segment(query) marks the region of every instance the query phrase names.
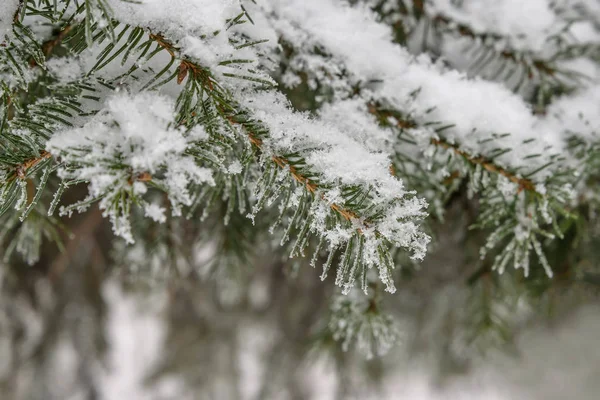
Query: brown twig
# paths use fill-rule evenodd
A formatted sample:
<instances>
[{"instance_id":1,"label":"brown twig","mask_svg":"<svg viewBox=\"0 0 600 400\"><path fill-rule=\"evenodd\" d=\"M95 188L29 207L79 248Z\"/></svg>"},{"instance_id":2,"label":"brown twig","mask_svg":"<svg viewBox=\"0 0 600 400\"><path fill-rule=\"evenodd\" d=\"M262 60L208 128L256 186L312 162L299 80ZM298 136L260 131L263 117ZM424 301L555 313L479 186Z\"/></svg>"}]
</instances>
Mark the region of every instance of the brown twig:
<instances>
[{"instance_id":1,"label":"brown twig","mask_svg":"<svg viewBox=\"0 0 600 400\"><path fill-rule=\"evenodd\" d=\"M181 84L183 82L190 71L194 78L199 78L205 86L207 86L211 91L214 90L214 85L209 73L205 68L187 59L182 59L178 68L177 84ZM177 58L178 49L160 34L149 33L149 37L157 43L161 47L167 51L173 58Z\"/></svg>"},{"instance_id":2,"label":"brown twig","mask_svg":"<svg viewBox=\"0 0 600 400\"><path fill-rule=\"evenodd\" d=\"M462 150L456 145L448 142L442 139L431 139L429 143L446 149L450 149L456 154L461 156L473 165L480 165L486 170L491 173L496 173L502 175L519 186L518 192L524 190L537 193L535 185L531 180L519 177L512 173L506 169L495 164L490 160L484 157L475 157ZM410 129L416 127L417 123L411 119L403 117L401 114L393 110L386 110L380 109L378 104L370 103L367 106L369 112L377 117L382 124L390 126L389 117L395 118L395 126L402 129ZM453 180L457 176L452 176Z\"/></svg>"},{"instance_id":3,"label":"brown twig","mask_svg":"<svg viewBox=\"0 0 600 400\"><path fill-rule=\"evenodd\" d=\"M42 51L45 56L48 57L51 55L55 47L61 44L64 39L73 28L73 25L66 25L58 34L56 38L47 41L42 44Z\"/></svg>"},{"instance_id":4,"label":"brown twig","mask_svg":"<svg viewBox=\"0 0 600 400\"><path fill-rule=\"evenodd\" d=\"M13 16L13 23L15 23L19 21L19 16L20 12L25 4L26 0L19 0L19 3L15 12Z\"/></svg>"},{"instance_id":5,"label":"brown twig","mask_svg":"<svg viewBox=\"0 0 600 400\"><path fill-rule=\"evenodd\" d=\"M16 167L16 174L11 177L7 179L7 182L11 182L13 180L17 177L22 180L26 178L27 170L35 166L41 162L53 156L47 151L41 151L40 156L32 159L30 159L21 164Z\"/></svg>"},{"instance_id":6,"label":"brown twig","mask_svg":"<svg viewBox=\"0 0 600 400\"><path fill-rule=\"evenodd\" d=\"M153 179L152 175L148 172L140 172L142 173L133 174L129 177L128 181L129 185L133 185L134 182L148 182L152 180Z\"/></svg>"},{"instance_id":7,"label":"brown twig","mask_svg":"<svg viewBox=\"0 0 600 400\"><path fill-rule=\"evenodd\" d=\"M442 148L451 150L456 154L461 156L472 164L481 166L489 172L496 173L505 177L510 181L518 185L518 192L524 190L537 193L534 183L528 179L519 177L502 167L498 166L484 157L475 157L460 149L459 149L457 145L452 144L440 139L431 139L430 143L434 145L442 147Z\"/></svg>"}]
</instances>

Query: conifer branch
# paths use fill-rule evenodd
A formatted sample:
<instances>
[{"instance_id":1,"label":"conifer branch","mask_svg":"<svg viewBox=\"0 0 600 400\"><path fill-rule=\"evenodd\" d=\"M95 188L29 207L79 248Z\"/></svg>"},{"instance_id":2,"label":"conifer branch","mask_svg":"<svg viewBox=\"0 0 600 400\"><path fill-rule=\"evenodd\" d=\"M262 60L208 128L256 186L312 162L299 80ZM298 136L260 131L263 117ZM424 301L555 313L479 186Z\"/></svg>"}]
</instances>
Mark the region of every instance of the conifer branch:
<instances>
[{"instance_id":1,"label":"conifer branch","mask_svg":"<svg viewBox=\"0 0 600 400\"><path fill-rule=\"evenodd\" d=\"M518 193L524 190L534 193L539 194L536 190L535 185L530 179L522 178L495 164L491 161L481 156L476 157L461 149L456 144L452 144L442 139L431 139L430 143L434 145L439 146L445 149L451 149L456 154L461 156L466 160L473 165L480 165L487 171L491 173L495 173L503 176L518 186Z\"/></svg>"},{"instance_id":2,"label":"conifer branch","mask_svg":"<svg viewBox=\"0 0 600 400\"><path fill-rule=\"evenodd\" d=\"M554 77L559 72L557 66L552 64L551 60L531 56L508 46L499 52L499 56L522 66L526 71L529 79L534 79L534 72L543 76ZM434 24L441 30L479 41L488 47L490 51L497 51L496 49L485 44L489 42L499 42L506 39L503 36L491 33L478 33L466 24L453 21L447 16L439 14L434 16L430 17Z\"/></svg>"},{"instance_id":3,"label":"conifer branch","mask_svg":"<svg viewBox=\"0 0 600 400\"><path fill-rule=\"evenodd\" d=\"M415 231L412 222L404 224L403 219L408 221L420 214L419 210L423 204L420 200L404 199L406 192L397 185L398 193L391 199L392 193L386 194L391 198L382 200L368 194L372 188L382 184L387 178L381 177L382 183L374 182L365 188L341 185L343 200L357 208L351 209L327 198L331 192L336 197L340 189L323 186L318 182L321 173L314 173L308 166L303 173L297 166L305 163L304 158L298 154L298 160L293 161L282 154L278 154L277 143L270 143L266 149L264 139L269 137L271 128L264 122L252 116L252 112L245 109L214 79L210 70L180 54L178 49L167 39L160 35L152 34L158 39L157 45L167 50L173 61L180 57L178 69L174 75L177 83L181 84L188 78L187 88L191 82L197 81L202 89L202 93L214 101L216 110L230 125L239 127L254 147L269 158L264 160L272 163L276 168L285 170L310 195L316 196L326 204L328 208L348 223L354 232L350 238L344 238L342 243L346 243L342 263L337 271L336 284L344 287L344 293L353 287L357 272L362 269L362 274L366 274L368 268L372 265L378 266L380 278L385 284L387 290L391 292L396 291L391 273L394 267L388 246L414 247L415 258L419 257L424 244L416 241L428 242L427 236ZM295 211L282 243L288 240L289 232L293 225L302 226L291 256L303 253L309 231L325 236L328 229L336 229L313 224L311 216L305 215L311 202L301 199ZM414 208L401 217L394 217L394 211L405 201L414 204ZM253 210L253 214L263 207L269 189L264 189ZM329 252L331 257L341 245L337 239L329 239L331 243ZM275 175L265 176L265 183L271 184ZM324 267L324 278L331 262L329 260ZM368 210L370 215L361 215L360 210ZM389 211L382 208L384 203L391 207ZM382 221L383 230L378 227L377 221ZM362 288L366 291L366 280L363 279ZM410 235L403 242L399 238L405 235ZM224 72L223 76L236 76ZM261 83L262 79L250 79ZM284 209L289 207L285 200ZM270 175L268 166L265 173ZM308 176L314 175L317 179Z\"/></svg>"},{"instance_id":4,"label":"conifer branch","mask_svg":"<svg viewBox=\"0 0 600 400\"><path fill-rule=\"evenodd\" d=\"M479 165L489 172L503 176L518 186L518 192L524 190L539 194L536 190L535 185L530 179L520 177L503 167L497 165L492 161L483 156L474 156L463 150L456 144L452 144L442 138L432 138L428 143L445 149L449 149L474 166ZM380 108L376 103L370 102L367 106L369 112L377 117L380 124L389 126L391 117L395 127L403 131L412 129L418 126L417 122L405 117L400 113L393 110Z\"/></svg>"},{"instance_id":5,"label":"conifer branch","mask_svg":"<svg viewBox=\"0 0 600 400\"><path fill-rule=\"evenodd\" d=\"M464 71L470 76L478 76L487 80L502 82L511 90L522 95L535 104L535 113L544 114L545 108L554 96L570 92L582 86L592 78L560 63L580 57L595 58L599 52L598 47L588 43L579 43L573 34L569 31L571 23L567 22L561 30L549 36L546 41L551 44L549 52L536 49L521 48L512 43L513 38L509 35L475 29L468 22L454 16L449 12L435 10L435 0L429 6L422 1L413 1L411 7L400 1L401 6L391 7L383 7L387 2L383 0L373 8L396 32L396 37L403 37L401 44L406 45L412 41L415 45L410 48L416 52L434 53L436 58L445 54L442 43L467 39L471 44L463 43L462 47L468 56L464 57L460 65L455 65L451 59L449 61L456 69ZM458 3L453 6L460 12L462 6Z\"/></svg>"},{"instance_id":6,"label":"conifer branch","mask_svg":"<svg viewBox=\"0 0 600 400\"><path fill-rule=\"evenodd\" d=\"M189 60L182 59L178 68L177 83L181 84L190 70L194 78L201 78L202 83L206 85L209 91L214 90L214 85L209 73L200 65ZM272 160L276 165L285 170L289 171L290 175L313 195L319 190L318 185L302 174L293 166L291 162L284 157L279 155L273 155ZM234 115L240 113L236 111L227 116L227 120L232 124L241 126L247 134L249 140L257 149L262 150L263 141L253 133L246 124L236 121ZM335 203L331 203L329 207L348 221L358 221L362 219L354 212L343 207ZM177 51L176 47L160 34L150 33L150 37L155 40L162 47L173 57L177 57ZM368 226L367 222L363 222L366 228ZM221 107L221 111L225 114L225 110ZM325 196L321 193L321 197Z\"/></svg>"},{"instance_id":7,"label":"conifer branch","mask_svg":"<svg viewBox=\"0 0 600 400\"><path fill-rule=\"evenodd\" d=\"M111 0L10 0L7 20L0 18L0 236L5 264L18 252L29 265L44 257L42 240L60 241L60 222L52 216L57 206L63 216L97 205L92 223L97 226L105 216L119 238L119 265L143 264L138 272L164 276L170 269L184 279L192 274L211 279L228 279L235 273L243 285L250 281L249 268L266 251L282 255L261 232L268 229L291 259L312 253L310 266L322 262L322 281L333 271L334 283L347 295L356 286L363 290L335 299L324 334L346 348L353 342L368 356L385 354L399 337L399 326L383 306L382 291L394 292L396 279L417 272L410 260L420 261L428 251L429 232L455 231L460 226L470 284L478 296L465 296L465 318L479 337L489 332L505 339L513 326L504 311L510 310L503 282L513 280L534 287L539 279L559 275L562 259L551 252L579 256L568 233L591 236L578 222L597 222L598 189L599 83L579 79L583 74L567 71L567 61L599 62L598 25L588 43L569 36L569 22L558 18L560 31L545 27L522 39L506 26L493 26L477 11L448 0L266 0L242 6L220 0L192 0L172 3ZM77 185L88 192L84 199L66 203L78 195L61 197L66 190ZM571 62L568 68L583 72L588 66ZM186 14L189 4L209 7ZM480 230L473 240L466 227ZM480 262L470 251L479 247ZM276 90L276 78L285 89Z\"/></svg>"}]
</instances>

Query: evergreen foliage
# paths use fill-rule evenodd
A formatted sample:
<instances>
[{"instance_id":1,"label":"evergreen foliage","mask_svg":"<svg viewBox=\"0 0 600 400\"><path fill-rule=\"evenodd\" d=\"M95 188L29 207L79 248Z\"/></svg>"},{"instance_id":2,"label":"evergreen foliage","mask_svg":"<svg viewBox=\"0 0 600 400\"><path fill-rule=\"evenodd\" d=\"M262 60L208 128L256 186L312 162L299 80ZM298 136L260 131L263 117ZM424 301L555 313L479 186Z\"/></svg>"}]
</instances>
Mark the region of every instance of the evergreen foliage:
<instances>
[{"instance_id":1,"label":"evergreen foliage","mask_svg":"<svg viewBox=\"0 0 600 400\"><path fill-rule=\"evenodd\" d=\"M468 329L463 342L483 347L510 339L521 298L539 305L557 280L598 285L598 263L592 251L598 226L600 146L600 10L594 0L534 0L522 11L521 1L315 0L4 0L0 8L0 213L5 264L38 263L46 240L63 249L70 238L64 217L100 209L115 233L112 257L127 276L150 281L193 274L216 282L220 296L244 279L257 253L266 249L294 275L306 265L319 266L321 280L338 287L342 297L331 296L329 312L321 310L318 338L339 342L344 349L353 343L369 357L385 354L400 337L398 322L385 309L383 298L420 273L419 264L440 242L439 232L457 199L464 199L471 218L465 232L480 249L466 282L472 289L462 324Z\"/></svg>"}]
</instances>

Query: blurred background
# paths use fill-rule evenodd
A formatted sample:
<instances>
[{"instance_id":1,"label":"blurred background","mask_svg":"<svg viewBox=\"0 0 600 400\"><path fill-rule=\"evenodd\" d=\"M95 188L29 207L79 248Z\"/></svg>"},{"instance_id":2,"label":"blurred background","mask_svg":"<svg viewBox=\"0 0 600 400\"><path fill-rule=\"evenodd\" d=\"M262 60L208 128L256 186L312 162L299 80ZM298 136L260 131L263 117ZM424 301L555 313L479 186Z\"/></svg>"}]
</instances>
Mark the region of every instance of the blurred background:
<instances>
[{"instance_id":1,"label":"blurred background","mask_svg":"<svg viewBox=\"0 0 600 400\"><path fill-rule=\"evenodd\" d=\"M43 246L40 261L31 267L15 255L0 270L0 400L252 399L597 399L600 388L600 316L599 289L593 275L560 274L552 281L540 278L538 291L533 276L525 286L523 279L509 271L501 276L482 269L478 256L479 236L468 229L473 201L459 196L448 208L446 224L432 225L438 243L422 264L403 267L398 278L398 292L382 295L377 301L387 330L373 331L373 338L343 336L345 298L337 293L331 280L319 281L320 272L303 259L291 260L257 218L257 225L234 213L228 226L222 225L218 210L204 221L173 219L161 225L137 217L138 242L126 251L122 242L114 242L111 230L97 209L63 220L63 253L52 243ZM587 238L588 262L594 264L597 239Z\"/></svg>"}]
</instances>

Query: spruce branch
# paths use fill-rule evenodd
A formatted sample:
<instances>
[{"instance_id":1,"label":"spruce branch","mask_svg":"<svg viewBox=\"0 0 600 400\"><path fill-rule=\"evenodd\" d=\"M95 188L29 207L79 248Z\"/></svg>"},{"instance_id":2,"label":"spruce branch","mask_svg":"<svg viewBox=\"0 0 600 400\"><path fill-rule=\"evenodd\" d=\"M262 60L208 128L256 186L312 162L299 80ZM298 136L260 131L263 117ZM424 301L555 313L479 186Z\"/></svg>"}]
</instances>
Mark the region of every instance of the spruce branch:
<instances>
[{"instance_id":1,"label":"spruce branch","mask_svg":"<svg viewBox=\"0 0 600 400\"><path fill-rule=\"evenodd\" d=\"M524 190L539 194L535 188L535 184L529 179L520 177L502 167L496 165L491 161L482 156L474 157L467 152L460 149L458 145L450 143L442 139L437 139L433 138L430 142L432 145L439 146L445 149L451 149L456 154L462 157L474 166L479 165L487 171L491 173L499 174L518 186L518 190L517 194Z\"/></svg>"},{"instance_id":2,"label":"spruce branch","mask_svg":"<svg viewBox=\"0 0 600 400\"><path fill-rule=\"evenodd\" d=\"M246 138L254 149L256 165L265 170L265 184L268 189L261 192L253 213L273 201L280 193L267 187L277 180L295 182L305 191L299 204L291 205L299 199L292 199L282 210L296 209L285 236L298 229L293 254L301 254L307 245L309 234L323 235L335 231L342 221L354 232L345 251L336 282L349 291L360 268L363 272L376 264L389 291L393 291L392 264L389 258L389 246L402 245L422 253L421 242L428 238L416 232L411 220L422 218L422 203L414 202L413 209L394 222L385 211L386 207L401 208L405 191L399 190L398 197L379 204L373 193L383 188L358 185L342 185L342 201L335 200L338 182L320 182L319 173L313 171L303 155L294 151L289 153L279 150L269 135L272 128L252 116L253 111L241 105L214 75L213 71L179 52L177 48L159 34L150 33L146 42L141 39L143 29L108 20L111 29L120 29L113 38L107 30L90 24L89 14L81 23L67 23L65 29L43 47L43 56L48 56L56 46L63 45L72 54L79 54L91 44L109 42L99 54L95 65L84 77L63 86L74 89L71 95L84 97L99 105L106 101L107 92L115 88L115 82L137 71L148 73L138 61L143 58L145 63L163 51L172 59L142 89L157 89L171 82L183 87L177 105L177 118L174 123L175 130L190 136L197 125L204 125L216 140L211 145L191 137L186 155L200 156L197 161L199 165L211 159L205 151L229 151L235 148L237 140L227 136L239 130L246 132ZM111 125L116 132L124 127L116 119L112 120L110 113L118 113L117 109L90 110L68 97L56 100L38 101L10 122L12 130L23 129L35 140L30 146L32 153L46 147L43 157L26 155L17 164L26 166L21 170L28 173L52 155L59 160L58 171L64 180L51 205L53 210L62 191L76 182L90 182L91 193L86 199L62 208L62 213L85 209L97 201L111 218L116 233L132 240L128 218L134 203L147 208L147 212L159 220L163 220L162 211L142 201L142 184L150 184L173 195L170 190L165 190L170 182L163 179L160 172L135 168L116 154L106 153L94 161L98 150L106 151L108 143L87 137L88 142L73 148L69 143L69 136L80 137L82 130ZM116 78L102 79L92 76L122 55L122 66L135 52L138 58L124 74ZM250 74L222 73L221 77L235 79L264 87L271 82L250 71ZM94 186L103 168L114 171L115 185L111 188ZM308 217L310 212L321 212L324 206L341 219L326 217L326 228L320 227L318 220ZM407 227L410 238L396 237L398 227ZM332 255L342 246L338 238L332 240L330 251ZM246 60L226 60L219 65L243 65ZM191 205L191 197L186 196L176 199L176 203ZM285 190L291 196L295 186L285 182ZM385 222L386 232L375 229L379 221ZM223 187L230 187L218 182L211 198ZM58 136L53 133L59 126L67 129ZM356 235L368 235L367 246ZM237 48L247 48L249 43L237 42ZM250 168L249 161L243 161L243 171ZM148 50L152 44L158 45L154 51ZM75 13L88 13L80 7ZM161 165L156 166L161 172L167 165ZM17 187L9 183L13 194ZM99 86L108 90L95 92ZM97 174L89 172L100 167ZM43 64L36 61L31 67ZM198 167L189 165L188 171ZM217 170L221 165L211 165ZM173 212L180 212L174 205ZM299 116L296 122L304 122ZM74 124L75 118L83 118ZM215 177L224 177L220 172Z\"/></svg>"},{"instance_id":3,"label":"spruce branch","mask_svg":"<svg viewBox=\"0 0 600 400\"><path fill-rule=\"evenodd\" d=\"M521 177L503 167L496 164L491 160L483 156L473 156L466 151L460 148L459 144L450 143L442 137L438 138L434 137L429 140L429 144L453 151L456 154L460 156L473 166L479 165L490 173L497 174L503 176L512 182L518 185L518 192L524 190L536 193L535 185L533 181L529 179ZM382 126L389 126L392 122L394 127L400 129L399 136L406 133L410 134L410 130L419 127L418 123L410 118L405 117L400 112L382 107L377 103L371 102L367 106L369 113L374 115Z\"/></svg>"},{"instance_id":4,"label":"spruce branch","mask_svg":"<svg viewBox=\"0 0 600 400\"><path fill-rule=\"evenodd\" d=\"M136 279L216 279L216 298L225 289L247 290L252 263L268 254L292 258L291 275L297 274L306 254L313 268L322 261L321 280L329 275L345 296L335 297L323 335L347 348L355 344L367 357L383 355L396 344L400 327L383 304L383 291L394 292L397 279L412 277L411 263L425 256L430 232L446 234L464 245L461 264L480 269L467 280L475 294L459 304L467 344L477 344L487 337L502 342L510 338L522 289L510 287L515 282L541 292L553 285L549 279L595 257L577 247L574 234L593 237L592 224L597 224L599 161L598 86L566 71L565 62L598 62L598 45L570 40L567 29L545 38L553 45L546 53L518 45L512 32L490 33L465 19L430 10L435 1L414 0L266 0L252 4L209 0L170 3L111 0L21 1L0 50L0 229L6 263L18 252L30 264L40 259L42 239L60 242L62 226L52 215L57 207L66 215L96 207L84 222L95 230L106 216L120 240L113 247L124 273ZM519 96L498 84L466 75L513 83ZM480 247L480 261L471 260L471 242ZM292 104L309 104L311 114L298 112ZM185 14L187 6L212 6ZM476 236L460 231L457 227L478 229ZM276 241L262 237L263 230L275 235ZM448 215L448 229L440 225ZM417 51L432 56L413 57ZM529 103L537 102L534 116ZM68 252L82 243L73 241Z\"/></svg>"},{"instance_id":5,"label":"spruce branch","mask_svg":"<svg viewBox=\"0 0 600 400\"><path fill-rule=\"evenodd\" d=\"M234 126L238 126L245 132L250 143L261 153L272 153L271 149L264 149L264 138L269 138L269 131L259 120L255 121L251 116L250 112L242 107L224 91L222 85L217 83L207 69L183 57L179 64L176 81L181 85L185 79L198 82L204 94L215 99L217 109L224 119ZM335 202L327 201L330 188L319 185L318 179L308 177L315 172L306 173L297 168L300 164L306 166L304 160L293 161L284 155L275 153L270 155L270 159L276 166L289 172L290 176L312 195L327 203L330 209L341 216L346 221L356 226L355 230L360 235L369 230L373 231L370 235L374 235L376 243L382 240L384 235L375 228L374 232L370 221L366 216L361 216L359 212L347 208ZM166 39L160 35L152 34L157 40L157 44L165 49L173 59L178 53L178 49ZM394 268L388 261L388 250L380 246L379 262L386 263L386 269ZM393 291L393 284L389 276L389 272L382 273L389 291ZM347 273L352 274L345 278L344 285L351 287L354 271L349 269ZM259 201L253 213L262 207L260 199ZM302 231L301 235L308 233L309 224ZM381 218L378 211L372 218ZM359 192L353 195L356 199L360 194ZM344 253L349 256L349 247ZM362 258L359 252L356 259ZM361 267L366 271L367 265ZM362 195L364 201L367 195ZM263 193L263 198L267 197ZM341 285L342 281L337 282ZM335 248L330 251L334 252Z\"/></svg>"},{"instance_id":6,"label":"spruce branch","mask_svg":"<svg viewBox=\"0 0 600 400\"><path fill-rule=\"evenodd\" d=\"M533 79L535 74L549 78L553 78L562 71L553 62L557 57L539 58L534 54L524 53L509 46L509 45L499 52L499 56L507 60L510 60L524 68L529 79ZM483 44L492 52L500 51L490 44L505 41L502 35L487 32L481 33L477 33L467 24L453 21L450 17L442 14L438 14L429 17L433 22L435 29L465 37ZM480 70L485 67L482 65L477 68ZM472 65L471 69L478 65ZM489 47L486 43L490 43ZM490 62L491 60L485 61Z\"/></svg>"}]
</instances>

